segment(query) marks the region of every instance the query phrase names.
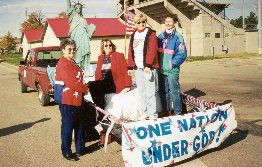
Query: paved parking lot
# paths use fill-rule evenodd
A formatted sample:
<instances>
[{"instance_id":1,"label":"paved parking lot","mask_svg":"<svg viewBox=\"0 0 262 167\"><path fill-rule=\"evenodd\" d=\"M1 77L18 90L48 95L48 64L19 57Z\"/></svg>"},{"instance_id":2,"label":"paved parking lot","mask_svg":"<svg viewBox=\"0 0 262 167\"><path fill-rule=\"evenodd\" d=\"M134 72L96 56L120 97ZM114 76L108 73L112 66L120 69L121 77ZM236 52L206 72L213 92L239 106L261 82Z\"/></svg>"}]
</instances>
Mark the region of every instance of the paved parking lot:
<instances>
[{"instance_id":1,"label":"paved parking lot","mask_svg":"<svg viewBox=\"0 0 262 167\"><path fill-rule=\"evenodd\" d=\"M226 166L234 167L235 166L240 166L244 167L249 166L262 166L262 117L262 56L258 57L254 57L245 59L223 59L188 63L184 64L181 69L181 75L180 77L182 90L194 96L221 104L231 102L235 109L238 122L238 127L228 139L217 149L205 152L198 157L207 166L217 167Z\"/></svg>"}]
</instances>

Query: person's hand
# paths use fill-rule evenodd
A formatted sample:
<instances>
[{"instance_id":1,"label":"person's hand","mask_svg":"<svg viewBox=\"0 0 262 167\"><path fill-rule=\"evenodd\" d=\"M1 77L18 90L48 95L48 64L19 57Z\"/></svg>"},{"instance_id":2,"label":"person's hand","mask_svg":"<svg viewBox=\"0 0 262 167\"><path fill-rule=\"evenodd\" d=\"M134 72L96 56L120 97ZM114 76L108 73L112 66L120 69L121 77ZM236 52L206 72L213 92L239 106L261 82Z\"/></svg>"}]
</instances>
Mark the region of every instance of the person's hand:
<instances>
[{"instance_id":1,"label":"person's hand","mask_svg":"<svg viewBox=\"0 0 262 167\"><path fill-rule=\"evenodd\" d=\"M130 88L125 88L119 93L121 94L128 93L126 92L130 91L131 88L129 87Z\"/></svg>"},{"instance_id":2,"label":"person's hand","mask_svg":"<svg viewBox=\"0 0 262 167\"><path fill-rule=\"evenodd\" d=\"M152 76L152 73L150 68L146 67L144 69L144 76L147 80L151 80Z\"/></svg>"},{"instance_id":3,"label":"person's hand","mask_svg":"<svg viewBox=\"0 0 262 167\"><path fill-rule=\"evenodd\" d=\"M83 76L83 83L86 84L89 82L89 78L87 76Z\"/></svg>"},{"instance_id":4,"label":"person's hand","mask_svg":"<svg viewBox=\"0 0 262 167\"><path fill-rule=\"evenodd\" d=\"M151 72L150 68L146 67L144 69L144 73L150 74L149 73Z\"/></svg>"},{"instance_id":5,"label":"person's hand","mask_svg":"<svg viewBox=\"0 0 262 167\"><path fill-rule=\"evenodd\" d=\"M133 70L128 70L128 75L131 76L132 76Z\"/></svg>"}]
</instances>

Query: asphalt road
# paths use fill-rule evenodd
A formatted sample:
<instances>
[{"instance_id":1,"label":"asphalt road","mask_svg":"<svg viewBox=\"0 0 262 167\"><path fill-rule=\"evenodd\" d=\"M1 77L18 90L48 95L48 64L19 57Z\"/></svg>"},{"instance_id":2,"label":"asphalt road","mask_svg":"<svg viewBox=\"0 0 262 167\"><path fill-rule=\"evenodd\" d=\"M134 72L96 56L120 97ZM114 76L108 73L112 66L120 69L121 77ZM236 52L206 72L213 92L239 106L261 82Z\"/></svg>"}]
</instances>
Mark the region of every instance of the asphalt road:
<instances>
[{"instance_id":1,"label":"asphalt road","mask_svg":"<svg viewBox=\"0 0 262 167\"><path fill-rule=\"evenodd\" d=\"M175 165L186 167L224 167L222 166L232 167L236 166L241 167L251 166L258 167L262 166L262 76L262 57L255 57L247 59L224 59L211 61L191 62L186 62L181 68L181 73L180 78L182 91L208 101L213 101L221 104L230 102L233 104L238 120L238 127L219 148L206 151L193 158L180 162ZM0 62L0 164L1 167L12 166L12 167L21 166L78 166L114 166L118 167L123 166L121 151L121 146L115 142L109 144L106 154L97 144L97 140L85 144L91 150L89 154L81 157L80 161L74 162L67 161L61 156L60 149L60 115L57 104L46 107L41 107L37 99L37 92L31 91L24 94L20 94L20 86L17 77L17 72L13 67L9 67Z\"/></svg>"},{"instance_id":2,"label":"asphalt road","mask_svg":"<svg viewBox=\"0 0 262 167\"><path fill-rule=\"evenodd\" d=\"M254 57L245 59L225 59L187 63L182 66L180 75L182 91L208 101L212 101L221 104L227 103L231 102L234 107L237 116L238 124L237 128L219 148L204 152L197 157L207 166L218 167L247 167L251 166L258 167L262 166L262 96L262 56L258 57Z\"/></svg>"}]
</instances>

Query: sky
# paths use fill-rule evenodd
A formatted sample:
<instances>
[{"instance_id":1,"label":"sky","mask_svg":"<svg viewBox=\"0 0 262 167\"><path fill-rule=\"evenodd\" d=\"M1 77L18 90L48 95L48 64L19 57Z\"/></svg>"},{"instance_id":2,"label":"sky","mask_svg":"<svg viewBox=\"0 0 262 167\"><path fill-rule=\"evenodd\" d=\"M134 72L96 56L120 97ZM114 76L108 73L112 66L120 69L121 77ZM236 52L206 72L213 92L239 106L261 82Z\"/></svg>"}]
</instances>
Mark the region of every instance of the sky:
<instances>
[{"instance_id":1,"label":"sky","mask_svg":"<svg viewBox=\"0 0 262 167\"><path fill-rule=\"evenodd\" d=\"M9 30L12 35L17 37L21 37L21 33L19 31L20 25L26 18L25 14L27 9L27 13L32 13L32 12L41 10L45 17L46 18L52 18L57 17L59 12L65 11L67 6L66 4L66 0L0 0L0 37L4 36ZM113 18L117 17L117 4L118 0L79 0L85 4L85 8L83 10L84 17L89 18L87 17L109 18ZM227 10L226 8L226 15L231 19L238 18L242 13L242 0L207 0L205 1L222 2L226 2L231 4ZM257 0L244 0L244 7L245 15L248 15L251 10L256 13L256 4Z\"/></svg>"}]
</instances>

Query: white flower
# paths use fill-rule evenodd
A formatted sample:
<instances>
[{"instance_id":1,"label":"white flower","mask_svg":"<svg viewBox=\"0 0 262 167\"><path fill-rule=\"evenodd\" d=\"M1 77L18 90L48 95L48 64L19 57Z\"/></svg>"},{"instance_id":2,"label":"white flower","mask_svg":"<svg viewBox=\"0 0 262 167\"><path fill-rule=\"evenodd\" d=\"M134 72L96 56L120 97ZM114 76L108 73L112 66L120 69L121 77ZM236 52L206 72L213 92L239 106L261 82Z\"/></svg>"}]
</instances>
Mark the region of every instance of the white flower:
<instances>
[{"instance_id":1,"label":"white flower","mask_svg":"<svg viewBox=\"0 0 262 167\"><path fill-rule=\"evenodd\" d=\"M77 98L79 95L77 91L74 91L76 92L72 95L75 96Z\"/></svg>"},{"instance_id":2,"label":"white flower","mask_svg":"<svg viewBox=\"0 0 262 167\"><path fill-rule=\"evenodd\" d=\"M71 88L67 87L63 89L63 92L65 92L69 90Z\"/></svg>"}]
</instances>

